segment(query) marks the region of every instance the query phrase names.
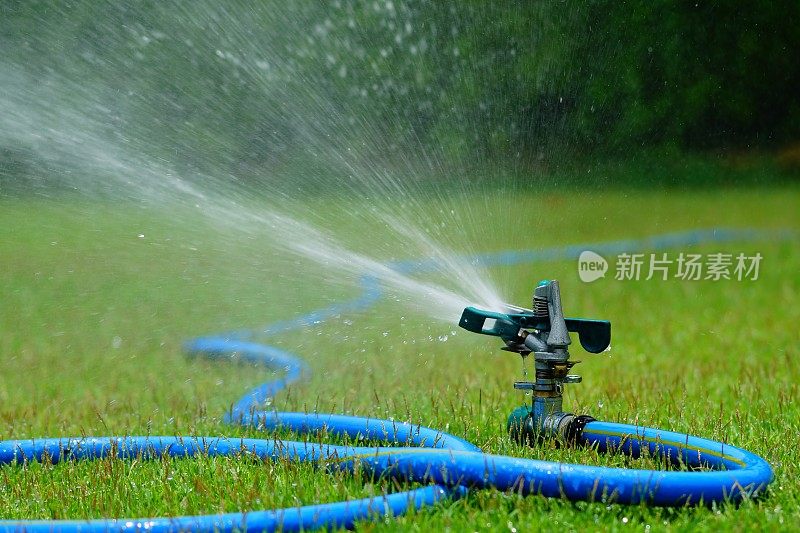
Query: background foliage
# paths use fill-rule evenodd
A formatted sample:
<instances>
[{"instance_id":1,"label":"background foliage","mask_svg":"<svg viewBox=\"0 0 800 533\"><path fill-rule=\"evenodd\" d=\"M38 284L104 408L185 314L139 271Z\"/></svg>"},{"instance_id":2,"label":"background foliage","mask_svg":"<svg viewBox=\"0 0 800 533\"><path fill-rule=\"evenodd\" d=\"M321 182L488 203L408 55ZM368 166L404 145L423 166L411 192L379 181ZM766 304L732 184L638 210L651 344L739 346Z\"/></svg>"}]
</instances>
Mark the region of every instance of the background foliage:
<instances>
[{"instance_id":1,"label":"background foliage","mask_svg":"<svg viewBox=\"0 0 800 533\"><path fill-rule=\"evenodd\" d=\"M800 138L800 63L795 59L800 46L800 4L793 1L734 3L627 2L600 0L575 5L567 2L391 1L342 0L315 3L119 2L88 0L66 3L14 0L0 4L0 43L5 71L11 70L40 105L78 105L98 121L107 135L122 142L132 137L149 138L148 156L167 159L178 168L218 173L223 170L240 180L277 172L330 171L347 150L374 164L408 167L411 159L427 162L427 170L507 165L522 171L551 168L573 158L625 157L638 150L734 152L784 148ZM0 176L38 175L48 172L8 122L0 132ZM40 87L52 87L52 94L42 96Z\"/></svg>"}]
</instances>

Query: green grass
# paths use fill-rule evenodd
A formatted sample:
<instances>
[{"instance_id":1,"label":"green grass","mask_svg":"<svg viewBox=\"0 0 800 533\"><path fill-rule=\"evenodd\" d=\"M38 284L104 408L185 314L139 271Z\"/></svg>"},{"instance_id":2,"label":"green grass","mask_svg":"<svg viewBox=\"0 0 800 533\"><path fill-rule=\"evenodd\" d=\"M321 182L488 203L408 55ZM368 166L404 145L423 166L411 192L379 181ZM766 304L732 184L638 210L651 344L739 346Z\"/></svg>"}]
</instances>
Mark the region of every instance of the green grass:
<instances>
[{"instance_id":1,"label":"green grass","mask_svg":"<svg viewBox=\"0 0 800 533\"><path fill-rule=\"evenodd\" d=\"M199 214L81 201L5 199L0 206L0 438L128 434L262 435L223 424L219 418L246 390L265 380L265 370L244 364L184 357L181 342L196 335L265 324L356 294L352 284L333 282L326 271L276 254L255 234L217 230ZM392 520L361 524L362 530L569 530L626 529L719 530L790 529L800 523L798 388L800 369L797 330L800 319L800 250L795 242L744 242L697 246L697 251L761 252L764 258L758 281L614 281L611 277L586 285L577 280L575 263L560 261L495 268L491 273L508 300L526 305L534 282L544 277L561 279L567 314L610 319L614 325L613 352L595 357L573 350L585 382L567 389L565 406L609 421L632 422L724 440L762 455L774 465L777 478L763 499L709 508L662 509L564 501L477 490L466 498ZM317 410L414 421L468 438L488 452L605 465L650 465L584 450L518 447L505 434L505 417L522 400L510 385L521 374L518 357L500 351L497 340L472 335L384 300L372 311L269 340L303 355L313 370L312 378L275 398L278 410ZM401 489L392 482L333 474L309 465L255 462L244 457L126 463L116 460L0 467L0 516L10 518L70 518L172 515L271 508L363 497ZM800 229L800 192L795 186L769 189L710 189L697 192L620 191L582 196L563 191L542 195L521 191L459 197L451 203L470 227L447 228L448 244L460 251L487 251L628 238L701 227L720 226ZM339 216L365 207L340 200L313 206L319 219L341 220L336 230L352 247L365 249L384 237L376 227L366 236L357 219ZM420 200L422 211L439 212L439 202Z\"/></svg>"}]
</instances>

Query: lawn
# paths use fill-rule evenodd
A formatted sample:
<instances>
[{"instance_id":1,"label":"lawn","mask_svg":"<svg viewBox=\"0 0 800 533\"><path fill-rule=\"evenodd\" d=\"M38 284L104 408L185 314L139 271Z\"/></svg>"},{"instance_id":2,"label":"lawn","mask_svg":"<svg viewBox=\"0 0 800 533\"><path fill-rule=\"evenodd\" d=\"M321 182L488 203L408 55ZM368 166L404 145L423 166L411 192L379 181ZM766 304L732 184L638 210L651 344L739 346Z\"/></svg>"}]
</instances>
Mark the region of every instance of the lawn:
<instances>
[{"instance_id":1,"label":"lawn","mask_svg":"<svg viewBox=\"0 0 800 533\"><path fill-rule=\"evenodd\" d=\"M93 435L264 435L222 423L222 415L244 392L273 375L249 364L185 357L181 343L197 335L261 326L356 295L355 279L277 252L260 234L216 225L195 211L73 198L3 199L0 206L0 439ZM612 320L613 351L594 356L572 348L583 383L567 388L565 407L604 420L643 424L722 440L764 456L773 466L777 477L765 497L740 504L686 509L659 509L525 497L486 489L415 514L359 526L364 530L587 530L606 529L742 530L791 528L800 522L799 404L800 247L795 239L703 244L669 251L763 255L757 281L614 280L613 272L590 285L579 281L575 261L553 261L492 268L489 274L508 301L528 306L533 285L541 278L560 279L566 314ZM510 385L522 375L519 357L499 350L499 340L475 336L388 298L371 310L265 340L299 354L312 368L311 378L274 398L277 410L314 410L411 421L463 436L488 452L604 465L649 465L648 461L601 456L589 450L520 447L507 438L504 419L523 399ZM207 458L179 461L30 464L0 468L0 516L7 518L69 518L159 516L273 508L362 497L401 489L392 482L333 474L307 464ZM708 227L800 228L800 188L784 185L760 189L735 187L686 191L617 190L576 195L565 189L538 195L527 189L464 193L446 200L415 199L416 213L451 211L461 224L443 229L441 238L459 254L599 242ZM419 251L376 225L365 231L354 214L368 207L358 200L309 199L316 221L326 221L348 248L374 250L380 260L413 258ZM453 284L438 274L432 280Z\"/></svg>"}]
</instances>

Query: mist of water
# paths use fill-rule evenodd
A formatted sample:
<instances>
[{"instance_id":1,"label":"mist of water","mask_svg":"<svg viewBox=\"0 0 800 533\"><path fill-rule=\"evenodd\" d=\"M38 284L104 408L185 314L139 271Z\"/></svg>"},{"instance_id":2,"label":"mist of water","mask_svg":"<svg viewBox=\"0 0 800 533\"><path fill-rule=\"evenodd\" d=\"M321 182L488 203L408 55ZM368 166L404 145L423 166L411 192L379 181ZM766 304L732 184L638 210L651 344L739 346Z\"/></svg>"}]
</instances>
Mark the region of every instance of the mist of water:
<instances>
[{"instance_id":1,"label":"mist of water","mask_svg":"<svg viewBox=\"0 0 800 533\"><path fill-rule=\"evenodd\" d=\"M92 91L73 80L58 78L39 88L11 65L0 65L0 83L8 90L0 100L0 139L4 142L21 142L43 162L60 173L59 185L84 195L110 197L117 200L144 202L157 208L168 209L172 206L190 206L203 214L223 232L247 233L269 243L274 249L298 255L323 267L328 280L353 281L365 274L380 280L394 298L434 318L454 322L465 305L476 304L495 308L500 300L479 272L414 225L431 218L418 211L410 217L391 217L378 207L379 215L385 218L387 231L396 231L415 248L438 260L438 269L459 281L458 291L430 282L425 282L392 269L385 261L356 252L332 234L300 218L303 214L287 212L269 197L253 202L251 191L232 188L224 180L230 176L195 173L187 178L170 166L169 161L148 158L148 139L128 138L123 142L115 135L103 134L108 125L95 119L92 113L100 104L94 101ZM386 174L381 179L381 187L397 185ZM62 93L72 95L69 99L61 98ZM368 180L362 172L358 179Z\"/></svg>"},{"instance_id":2,"label":"mist of water","mask_svg":"<svg viewBox=\"0 0 800 533\"><path fill-rule=\"evenodd\" d=\"M425 120L425 111L437 94L436 80L412 79L423 55L480 69L479 58L459 58L458 12L450 29L430 26L406 5L333 3L330 8L353 12L344 27L337 27L321 8L293 8L280 3L267 7L201 2L159 6L154 13L109 9L92 19L80 9L96 7L87 2L62 12L67 21L82 14L91 39L68 41L58 16L44 17L21 51L0 61L0 148L10 149L29 166L42 195L65 189L80 195L146 203L169 211L175 205L199 210L222 231L252 235L279 251L318 264L328 281L352 283L365 273L380 280L395 297L435 317L453 321L467 304L498 308L503 303L488 274L462 257L478 250L486 239L477 220L487 213L451 209L454 197L473 188L469 167L438 144L415 139L415 121ZM429 269L448 282L447 286L390 268L388 261L430 257ZM347 198L360 209L338 215L309 208L306 204L325 200L327 194ZM408 55L407 72L386 72L380 57L401 53ZM337 225L342 218L365 228L354 243L337 233ZM269 146L268 153L242 152L238 137L259 135L258 147ZM228 99L214 101L205 84L221 84ZM357 69L373 69L375 84L365 87L364 76L352 76ZM379 13L370 19L379 27L364 27L360 11ZM455 175L440 187L434 179L443 174ZM151 79L167 80L168 86L149 86ZM227 113L238 123L232 129L224 120ZM473 118L456 119L468 130ZM26 53L32 54L30 65L19 59ZM262 95L247 109L251 94Z\"/></svg>"}]
</instances>

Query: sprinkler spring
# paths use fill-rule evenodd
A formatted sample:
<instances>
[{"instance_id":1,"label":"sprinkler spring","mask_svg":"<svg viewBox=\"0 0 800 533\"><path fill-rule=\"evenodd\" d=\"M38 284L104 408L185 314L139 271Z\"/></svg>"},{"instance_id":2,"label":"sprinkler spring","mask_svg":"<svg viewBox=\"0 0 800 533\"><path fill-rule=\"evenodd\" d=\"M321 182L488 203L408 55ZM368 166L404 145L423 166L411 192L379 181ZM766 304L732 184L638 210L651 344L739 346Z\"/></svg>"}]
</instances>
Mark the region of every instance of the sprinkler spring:
<instances>
[{"instance_id":1,"label":"sprinkler spring","mask_svg":"<svg viewBox=\"0 0 800 533\"><path fill-rule=\"evenodd\" d=\"M532 444L544 438L569 439L577 424L585 424L587 418L563 411L563 388L565 384L581 382L581 377L570 373L571 368L579 362L570 360L569 347L571 343L569 332L578 332L582 348L592 353L600 353L610 345L610 322L601 320L564 318L558 280L542 280L534 290L532 310L509 305L507 313L490 312L469 307L464 310L459 325L463 328L476 333L499 336L505 343L503 350L518 353L524 359L533 354L535 374L533 381L516 381L513 388L531 393L533 401L514 410L508 420L508 429L514 439L525 443Z\"/></svg>"}]
</instances>

